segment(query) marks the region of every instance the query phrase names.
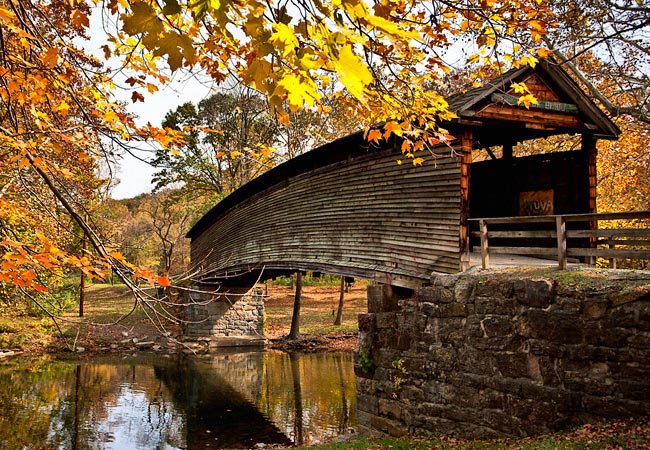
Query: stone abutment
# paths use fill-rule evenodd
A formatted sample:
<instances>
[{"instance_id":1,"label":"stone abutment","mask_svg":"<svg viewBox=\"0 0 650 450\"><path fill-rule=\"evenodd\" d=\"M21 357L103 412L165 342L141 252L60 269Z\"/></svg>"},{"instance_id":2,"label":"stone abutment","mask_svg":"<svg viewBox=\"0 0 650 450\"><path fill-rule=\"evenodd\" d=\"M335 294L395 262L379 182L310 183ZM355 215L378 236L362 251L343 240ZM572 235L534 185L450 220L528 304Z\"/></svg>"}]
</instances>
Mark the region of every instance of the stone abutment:
<instances>
[{"instance_id":1,"label":"stone abutment","mask_svg":"<svg viewBox=\"0 0 650 450\"><path fill-rule=\"evenodd\" d=\"M359 424L361 431L398 435L413 434L425 436L450 435L472 438L531 435L549 432L604 418L650 414L650 275L636 272L591 270L577 272L523 271L515 273L479 272L468 274L432 276L430 287L421 288L410 298L400 298L386 286L369 287L369 313L359 316L360 348L355 367L357 375Z\"/></svg>"}]
</instances>

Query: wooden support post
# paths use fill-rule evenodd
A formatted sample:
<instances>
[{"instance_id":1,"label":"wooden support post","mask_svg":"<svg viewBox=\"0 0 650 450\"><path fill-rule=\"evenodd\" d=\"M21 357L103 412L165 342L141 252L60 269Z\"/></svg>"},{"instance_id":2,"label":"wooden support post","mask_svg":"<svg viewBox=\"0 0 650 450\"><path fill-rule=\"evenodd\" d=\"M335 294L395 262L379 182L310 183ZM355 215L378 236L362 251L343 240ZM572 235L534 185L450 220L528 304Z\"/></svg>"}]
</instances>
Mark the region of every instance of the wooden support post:
<instances>
[{"instance_id":1,"label":"wooden support post","mask_svg":"<svg viewBox=\"0 0 650 450\"><path fill-rule=\"evenodd\" d=\"M617 267L616 263L616 259L613 257L609 259L609 268L612 269L616 269ZM607 241L608 239L608 248L613 250L614 248L615 250L615 246L616 245L611 242L614 238L614 236L608 236Z\"/></svg>"},{"instance_id":2,"label":"wooden support post","mask_svg":"<svg viewBox=\"0 0 650 450\"><path fill-rule=\"evenodd\" d=\"M567 256L566 252L567 248L566 237L566 224L565 220L563 216L556 216L556 223L557 245L558 264L560 270L565 270L567 267Z\"/></svg>"},{"instance_id":3,"label":"wooden support post","mask_svg":"<svg viewBox=\"0 0 650 450\"><path fill-rule=\"evenodd\" d=\"M459 237L460 257L460 271L468 270L470 266L469 255L469 225L468 220L470 215L469 206L469 191L471 156L473 141L472 130L468 129L463 132L461 139L460 183L461 193L460 231Z\"/></svg>"},{"instance_id":4,"label":"wooden support post","mask_svg":"<svg viewBox=\"0 0 650 450\"><path fill-rule=\"evenodd\" d=\"M597 205L596 201L597 197L597 145L596 147L597 140L589 135L583 134L581 137L581 143L582 151L587 152L588 156L588 172L589 194L589 213L593 214L597 212ZM589 248L597 248L597 238L593 237L589 237ZM594 230L598 229L598 220L594 220L590 222L590 229ZM596 258L592 256L588 258L589 260L589 264L594 265L596 264Z\"/></svg>"},{"instance_id":5,"label":"wooden support post","mask_svg":"<svg viewBox=\"0 0 650 450\"><path fill-rule=\"evenodd\" d=\"M489 269L489 260L488 239L488 235L487 222L483 219L479 220L480 231L481 251L482 265L483 269Z\"/></svg>"}]
</instances>

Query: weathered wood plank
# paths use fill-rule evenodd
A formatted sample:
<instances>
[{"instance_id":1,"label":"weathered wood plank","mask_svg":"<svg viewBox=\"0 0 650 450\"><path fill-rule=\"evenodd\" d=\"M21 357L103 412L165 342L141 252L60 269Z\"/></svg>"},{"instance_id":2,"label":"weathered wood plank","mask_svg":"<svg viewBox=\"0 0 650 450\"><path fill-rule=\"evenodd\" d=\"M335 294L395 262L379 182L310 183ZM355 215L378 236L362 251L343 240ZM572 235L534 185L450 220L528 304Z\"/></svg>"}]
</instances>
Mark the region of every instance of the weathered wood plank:
<instances>
[{"instance_id":1,"label":"weathered wood plank","mask_svg":"<svg viewBox=\"0 0 650 450\"><path fill-rule=\"evenodd\" d=\"M650 259L650 250L638 250L620 249L616 248L612 249L606 248L571 248L566 252L570 256L586 256L608 258L618 258L641 259Z\"/></svg>"},{"instance_id":2,"label":"weathered wood plank","mask_svg":"<svg viewBox=\"0 0 650 450\"><path fill-rule=\"evenodd\" d=\"M234 270L243 270L258 263L277 269L294 267L299 262L308 269L326 272L336 267L337 273L352 276L356 269L371 277L381 272L416 277L428 276L431 271L456 272L459 264L458 231L460 200L458 195L460 167L454 158L438 159L435 167L406 168L395 163L400 150L390 149L319 168L273 185L235 205L192 242L193 261L205 256L205 264L214 269L215 274Z\"/></svg>"}]
</instances>

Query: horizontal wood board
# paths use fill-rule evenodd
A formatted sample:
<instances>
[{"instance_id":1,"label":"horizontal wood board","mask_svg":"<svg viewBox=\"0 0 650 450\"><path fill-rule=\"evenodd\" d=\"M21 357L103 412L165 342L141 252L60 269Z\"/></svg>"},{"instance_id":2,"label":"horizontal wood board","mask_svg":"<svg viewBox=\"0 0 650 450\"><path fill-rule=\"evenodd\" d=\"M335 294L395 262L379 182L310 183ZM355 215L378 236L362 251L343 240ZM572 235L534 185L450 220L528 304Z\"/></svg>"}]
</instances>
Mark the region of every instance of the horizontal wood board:
<instances>
[{"instance_id":1,"label":"horizontal wood board","mask_svg":"<svg viewBox=\"0 0 650 450\"><path fill-rule=\"evenodd\" d=\"M454 273L459 271L460 169L458 159L451 157L439 158L416 168L407 162L401 166L395 162L402 157L398 149L391 148L368 153L297 174L257 192L230 208L198 235L193 237L191 246L192 262L213 276L258 269L308 270L385 281L393 276L427 279L432 272Z\"/></svg>"}]
</instances>

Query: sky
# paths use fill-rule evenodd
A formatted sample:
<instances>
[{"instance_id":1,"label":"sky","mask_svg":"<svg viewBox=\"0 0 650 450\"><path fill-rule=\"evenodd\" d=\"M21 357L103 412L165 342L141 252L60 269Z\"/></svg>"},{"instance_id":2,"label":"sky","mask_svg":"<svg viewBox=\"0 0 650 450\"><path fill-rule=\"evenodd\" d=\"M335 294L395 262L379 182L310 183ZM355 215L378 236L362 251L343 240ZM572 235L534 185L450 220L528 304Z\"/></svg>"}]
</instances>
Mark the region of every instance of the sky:
<instances>
[{"instance_id":1,"label":"sky","mask_svg":"<svg viewBox=\"0 0 650 450\"><path fill-rule=\"evenodd\" d=\"M210 94L210 87L203 84L197 79L183 75L175 75L170 85L151 95L142 89L138 91L145 96L145 101L133 103L131 99L132 91L127 89L117 89L115 93L117 99L125 102L127 110L137 116L136 123L143 126L148 122L155 126L160 126L166 113L189 101L197 103ZM114 176L120 180L119 184L113 188L111 196L115 199L131 198L152 190L151 178L155 169L139 159L150 159L152 154L151 149L138 152L136 156L125 154ZM106 43L106 35L102 26L101 7L94 8L90 18L90 40L79 42L88 52L103 61L104 55L100 47ZM119 68L119 60L110 60L108 64Z\"/></svg>"},{"instance_id":2,"label":"sky","mask_svg":"<svg viewBox=\"0 0 650 450\"><path fill-rule=\"evenodd\" d=\"M145 94L145 102L132 103L130 99L131 91L125 91L123 100L128 103L127 110L138 117L136 122L142 126L148 122L155 126L160 126L166 113L189 101L197 103L210 94L210 89L195 79L177 80L167 87L154 94ZM116 175L121 181L112 191L112 198L117 199L131 198L152 190L151 178L156 169L130 154L125 154ZM140 158L151 158L151 152L144 150L136 154Z\"/></svg>"}]
</instances>

